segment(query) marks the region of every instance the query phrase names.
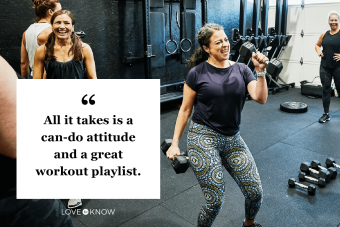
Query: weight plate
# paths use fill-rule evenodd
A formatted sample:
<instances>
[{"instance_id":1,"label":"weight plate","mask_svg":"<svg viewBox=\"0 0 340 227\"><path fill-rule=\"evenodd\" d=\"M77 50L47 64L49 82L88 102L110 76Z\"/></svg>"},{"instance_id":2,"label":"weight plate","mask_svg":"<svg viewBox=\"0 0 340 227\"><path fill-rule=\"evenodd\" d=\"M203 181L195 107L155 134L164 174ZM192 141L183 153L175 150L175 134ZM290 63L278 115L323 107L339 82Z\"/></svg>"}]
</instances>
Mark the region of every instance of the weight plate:
<instances>
[{"instance_id":1,"label":"weight plate","mask_svg":"<svg viewBox=\"0 0 340 227\"><path fill-rule=\"evenodd\" d=\"M280 110L285 111L283 112L294 113L303 113L307 112L308 108L307 104L300 102L285 102L280 104Z\"/></svg>"}]
</instances>

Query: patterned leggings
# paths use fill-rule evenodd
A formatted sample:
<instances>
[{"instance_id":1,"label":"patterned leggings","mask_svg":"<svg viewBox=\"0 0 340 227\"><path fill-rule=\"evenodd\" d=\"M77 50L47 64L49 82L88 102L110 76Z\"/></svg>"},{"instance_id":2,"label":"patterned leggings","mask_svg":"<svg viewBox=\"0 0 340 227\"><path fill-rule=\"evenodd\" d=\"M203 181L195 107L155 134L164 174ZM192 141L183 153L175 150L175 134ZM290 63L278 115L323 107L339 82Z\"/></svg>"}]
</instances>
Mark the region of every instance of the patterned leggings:
<instances>
[{"instance_id":1,"label":"patterned leggings","mask_svg":"<svg viewBox=\"0 0 340 227\"><path fill-rule=\"evenodd\" d=\"M246 144L238 133L233 136L226 136L218 133L206 126L191 122L187 138L188 155L191 165L200 185L206 200L206 205L201 208L198 218L198 226L201 227L211 226L222 207L225 197L225 190L222 164L239 186L245 198L245 215L247 219L254 220L259 210L262 203L262 185L255 162Z\"/></svg>"}]
</instances>

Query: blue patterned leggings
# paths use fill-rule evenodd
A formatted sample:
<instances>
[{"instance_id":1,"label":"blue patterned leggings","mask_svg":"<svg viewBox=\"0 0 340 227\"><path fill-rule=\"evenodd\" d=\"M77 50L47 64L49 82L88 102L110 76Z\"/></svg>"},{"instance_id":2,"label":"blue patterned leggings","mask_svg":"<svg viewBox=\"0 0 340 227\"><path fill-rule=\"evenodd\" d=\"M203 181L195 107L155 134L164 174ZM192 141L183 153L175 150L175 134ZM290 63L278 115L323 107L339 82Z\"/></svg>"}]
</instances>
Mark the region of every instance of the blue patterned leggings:
<instances>
[{"instance_id":1,"label":"blue patterned leggings","mask_svg":"<svg viewBox=\"0 0 340 227\"><path fill-rule=\"evenodd\" d=\"M259 210L262 203L262 185L255 162L247 146L241 137L239 133L232 136L221 135L210 128L206 126L191 122L187 138L188 156L193 170L197 178L205 197L206 203L201 209L198 218L198 226L202 227L211 226L222 207L225 197L225 190L222 164L239 186L245 198L245 217L253 221Z\"/></svg>"}]
</instances>

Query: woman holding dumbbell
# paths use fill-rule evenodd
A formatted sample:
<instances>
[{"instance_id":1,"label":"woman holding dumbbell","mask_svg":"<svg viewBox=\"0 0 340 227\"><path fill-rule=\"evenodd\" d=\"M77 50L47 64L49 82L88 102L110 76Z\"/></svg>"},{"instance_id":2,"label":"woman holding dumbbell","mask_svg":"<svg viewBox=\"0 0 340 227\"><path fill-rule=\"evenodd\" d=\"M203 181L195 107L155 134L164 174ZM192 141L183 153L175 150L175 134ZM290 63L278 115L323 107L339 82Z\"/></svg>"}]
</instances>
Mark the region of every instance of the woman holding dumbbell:
<instances>
[{"instance_id":1,"label":"woman holding dumbbell","mask_svg":"<svg viewBox=\"0 0 340 227\"><path fill-rule=\"evenodd\" d=\"M323 94L322 99L323 103L324 113L319 120L320 124L330 120L329 111L330 101L332 89L331 86L332 77L338 90L340 89L340 37L339 26L340 14L335 11L331 11L328 16L328 23L330 27L330 30L322 34L319 39L315 46L315 49L317 53L321 58L320 73L320 77L323 89ZM323 50L319 49L323 46Z\"/></svg>"},{"instance_id":2,"label":"woman holding dumbbell","mask_svg":"<svg viewBox=\"0 0 340 227\"><path fill-rule=\"evenodd\" d=\"M93 54L91 47L87 44L83 43L74 31L75 20L71 12L66 10L61 10L54 13L51 19L52 31L45 45L38 47L35 55L34 62L33 79L97 79ZM46 75L44 75L44 68L46 71Z\"/></svg>"},{"instance_id":3,"label":"woman holding dumbbell","mask_svg":"<svg viewBox=\"0 0 340 227\"><path fill-rule=\"evenodd\" d=\"M263 104L267 101L267 87L265 77L265 66L264 62L269 59L260 53L253 54L252 60L257 72L257 82L251 71L246 65L229 61L230 43L222 27L216 24L206 24L199 30L198 39L200 47L191 58L189 64L190 70L186 78L183 93L183 100L176 123L172 144L167 153L167 158L172 159L180 154L178 143L181 136L194 107L195 109L190 126L187 138L187 145L189 160L206 199L206 205L201 208L198 218L198 226L211 226L222 207L225 195L224 179L222 165L229 173L237 183L245 197L245 219L242 226L262 226L253 221L262 203L262 187L257 168L251 153L239 133L241 112L244 105L247 91L256 102Z\"/></svg>"}]
</instances>

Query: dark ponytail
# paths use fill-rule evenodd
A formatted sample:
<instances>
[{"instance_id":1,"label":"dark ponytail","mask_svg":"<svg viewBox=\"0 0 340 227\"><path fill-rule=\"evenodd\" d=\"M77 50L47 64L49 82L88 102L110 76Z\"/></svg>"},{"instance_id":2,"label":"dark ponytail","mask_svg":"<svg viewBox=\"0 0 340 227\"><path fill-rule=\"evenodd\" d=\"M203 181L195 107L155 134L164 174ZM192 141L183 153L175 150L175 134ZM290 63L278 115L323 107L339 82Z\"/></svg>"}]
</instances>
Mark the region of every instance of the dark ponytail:
<instances>
[{"instance_id":1,"label":"dark ponytail","mask_svg":"<svg viewBox=\"0 0 340 227\"><path fill-rule=\"evenodd\" d=\"M52 32L48 37L48 39L46 43L45 42L46 53L44 59L45 63L47 61L55 60L57 58L54 55L55 36L54 32Z\"/></svg>"},{"instance_id":2,"label":"dark ponytail","mask_svg":"<svg viewBox=\"0 0 340 227\"><path fill-rule=\"evenodd\" d=\"M68 53L70 56L70 52L73 53L75 61L82 61L82 55L81 50L82 46L82 42L80 38L76 33L72 32L71 38L72 42L72 45Z\"/></svg>"},{"instance_id":3,"label":"dark ponytail","mask_svg":"<svg viewBox=\"0 0 340 227\"><path fill-rule=\"evenodd\" d=\"M203 62L207 60L208 60L209 54L202 48L204 47L199 47L191 57L189 60L189 64L188 65L189 69L190 69Z\"/></svg>"},{"instance_id":4,"label":"dark ponytail","mask_svg":"<svg viewBox=\"0 0 340 227\"><path fill-rule=\"evenodd\" d=\"M210 41L210 39L212 35L215 31L224 30L223 27L217 24L211 23L207 23L199 30L198 35L198 42L200 46L191 57L189 60L188 68L190 69L201 63L209 59L209 55L203 48L203 46L209 47Z\"/></svg>"}]
</instances>

